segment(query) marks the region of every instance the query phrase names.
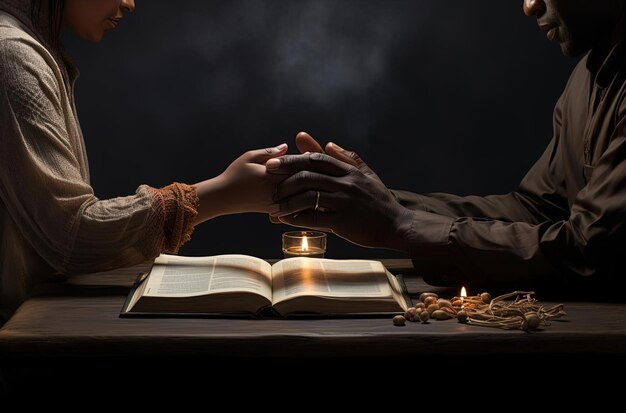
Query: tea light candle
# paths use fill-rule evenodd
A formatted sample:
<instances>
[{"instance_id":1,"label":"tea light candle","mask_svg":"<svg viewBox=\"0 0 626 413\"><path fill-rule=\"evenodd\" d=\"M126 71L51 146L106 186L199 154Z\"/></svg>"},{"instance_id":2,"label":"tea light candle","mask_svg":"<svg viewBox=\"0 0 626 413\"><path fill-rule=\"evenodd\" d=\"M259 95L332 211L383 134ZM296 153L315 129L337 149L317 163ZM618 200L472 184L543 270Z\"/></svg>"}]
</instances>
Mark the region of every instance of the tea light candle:
<instances>
[{"instance_id":1,"label":"tea light candle","mask_svg":"<svg viewBox=\"0 0 626 413\"><path fill-rule=\"evenodd\" d=\"M465 306L464 305L464 301L467 296L467 292L465 287L463 285L460 294L461 304L461 309L463 310Z\"/></svg>"},{"instance_id":2,"label":"tea light candle","mask_svg":"<svg viewBox=\"0 0 626 413\"><path fill-rule=\"evenodd\" d=\"M285 258L297 257L324 258L327 242L327 236L324 232L308 231L290 231L282 234L282 247Z\"/></svg>"}]
</instances>

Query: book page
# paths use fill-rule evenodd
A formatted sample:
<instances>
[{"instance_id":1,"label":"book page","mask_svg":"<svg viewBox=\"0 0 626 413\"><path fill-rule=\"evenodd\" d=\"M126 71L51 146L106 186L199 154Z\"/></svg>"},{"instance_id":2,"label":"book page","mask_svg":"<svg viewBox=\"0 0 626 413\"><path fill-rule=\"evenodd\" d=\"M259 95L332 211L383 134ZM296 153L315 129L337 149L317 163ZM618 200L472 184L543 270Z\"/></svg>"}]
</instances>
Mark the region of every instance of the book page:
<instances>
[{"instance_id":1,"label":"book page","mask_svg":"<svg viewBox=\"0 0 626 413\"><path fill-rule=\"evenodd\" d=\"M274 302L305 295L310 295L332 297L349 297L370 298L391 297L392 293L384 266L380 262L361 260L332 260L324 259L293 258L280 261L273 266L274 288Z\"/></svg>"},{"instance_id":2,"label":"book page","mask_svg":"<svg viewBox=\"0 0 626 413\"><path fill-rule=\"evenodd\" d=\"M143 295L150 297L188 297L209 294L232 292L249 292L261 295L271 300L272 294L271 266L266 262L254 257L243 255L224 255L212 257L187 257L162 255L156 259Z\"/></svg>"}]
</instances>

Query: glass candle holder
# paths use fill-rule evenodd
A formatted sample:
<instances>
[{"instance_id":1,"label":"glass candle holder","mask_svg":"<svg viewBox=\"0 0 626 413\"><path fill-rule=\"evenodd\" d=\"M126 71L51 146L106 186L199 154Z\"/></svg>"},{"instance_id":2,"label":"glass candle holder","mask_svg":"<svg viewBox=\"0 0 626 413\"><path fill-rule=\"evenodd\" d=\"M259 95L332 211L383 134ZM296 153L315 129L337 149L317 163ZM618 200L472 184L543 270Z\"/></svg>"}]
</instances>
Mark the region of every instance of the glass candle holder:
<instances>
[{"instance_id":1,"label":"glass candle holder","mask_svg":"<svg viewBox=\"0 0 626 413\"><path fill-rule=\"evenodd\" d=\"M327 245L327 236L324 232L310 231L291 231L282 234L282 248L285 258L296 257L324 258Z\"/></svg>"}]
</instances>

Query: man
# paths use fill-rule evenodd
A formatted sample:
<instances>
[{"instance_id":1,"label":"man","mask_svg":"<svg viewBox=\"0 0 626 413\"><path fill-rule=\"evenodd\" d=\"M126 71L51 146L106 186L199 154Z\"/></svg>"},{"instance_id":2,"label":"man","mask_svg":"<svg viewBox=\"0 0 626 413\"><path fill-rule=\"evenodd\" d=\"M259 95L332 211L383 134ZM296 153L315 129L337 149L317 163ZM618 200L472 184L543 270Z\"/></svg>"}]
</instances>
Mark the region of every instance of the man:
<instances>
[{"instance_id":1,"label":"man","mask_svg":"<svg viewBox=\"0 0 626 413\"><path fill-rule=\"evenodd\" d=\"M589 51L575 69L554 113L554 136L545 152L524 178L517 191L506 195L481 197L440 194L423 195L388 190L377 176L357 155L332 144L327 145L326 152L289 156L269 161L266 166L270 173L291 175L277 189L272 216L294 226L327 229L360 245L395 249L409 252L416 268L430 283L449 284L467 282L474 286L520 287L524 285L600 285L626 279L626 204L626 59L625 22L626 0L524 0L524 14L534 18L550 40L557 42L565 56L576 56ZM301 134L296 139L302 152L323 152L309 135Z\"/></svg>"}]
</instances>

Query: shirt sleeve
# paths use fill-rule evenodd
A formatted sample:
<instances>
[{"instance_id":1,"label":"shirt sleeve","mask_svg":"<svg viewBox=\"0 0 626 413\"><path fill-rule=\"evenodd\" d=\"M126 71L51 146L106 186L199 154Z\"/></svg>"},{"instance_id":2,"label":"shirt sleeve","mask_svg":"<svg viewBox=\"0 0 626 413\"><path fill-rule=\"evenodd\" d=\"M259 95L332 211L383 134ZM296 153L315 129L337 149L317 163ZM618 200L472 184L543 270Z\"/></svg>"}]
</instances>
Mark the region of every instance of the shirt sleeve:
<instances>
[{"instance_id":1,"label":"shirt sleeve","mask_svg":"<svg viewBox=\"0 0 626 413\"><path fill-rule=\"evenodd\" d=\"M10 215L23 235L50 266L60 273L92 272L133 264L153 258L163 251L175 252L188 238L192 228L198 201L194 188L179 183L162 189L140 186L134 195L105 200L99 200L81 172L81 166L68 134L66 106L60 91L64 86L58 75L47 62L45 51L20 39L4 40L5 44L0 45L0 70L3 79L0 85L0 196Z\"/></svg>"},{"instance_id":2,"label":"shirt sleeve","mask_svg":"<svg viewBox=\"0 0 626 413\"><path fill-rule=\"evenodd\" d=\"M532 224L538 224L548 220L552 221L566 219L568 215L568 207L567 198L563 186L558 184L563 181L562 170L554 160L561 156L558 143L561 127L563 96L555 107L553 118L554 130L554 137L540 159L534 164L521 183L517 191L505 195L473 196L462 196L441 193L427 194L417 194L405 191L391 190L400 204L412 210L424 211L434 214L457 219L463 217L498 220L505 222L522 222Z\"/></svg>"},{"instance_id":3,"label":"shirt sleeve","mask_svg":"<svg viewBox=\"0 0 626 413\"><path fill-rule=\"evenodd\" d=\"M577 195L571 208L567 208L567 199L563 191L563 168L558 168L563 156L559 135L560 107L555 112L555 136L545 152L521 183L519 192L501 197L458 197L442 195L409 197L414 208L412 226L409 233L410 251L416 268L422 272L428 282L435 284L455 284L466 282L476 285L498 285L506 288L541 284L550 285L585 284L613 277L624 270L618 249L626 243L626 194L623 190L626 184L626 109L622 108L617 128L609 146L601 156L588 183Z\"/></svg>"},{"instance_id":4,"label":"shirt sleeve","mask_svg":"<svg viewBox=\"0 0 626 413\"><path fill-rule=\"evenodd\" d=\"M537 199L520 192L514 192L502 195L478 196L461 196L443 193L423 194L417 194L405 191L393 190L392 192L400 204L411 210L423 211L451 218L469 217L476 218L489 218L502 221L515 222L539 223L549 218L538 211Z\"/></svg>"}]
</instances>

